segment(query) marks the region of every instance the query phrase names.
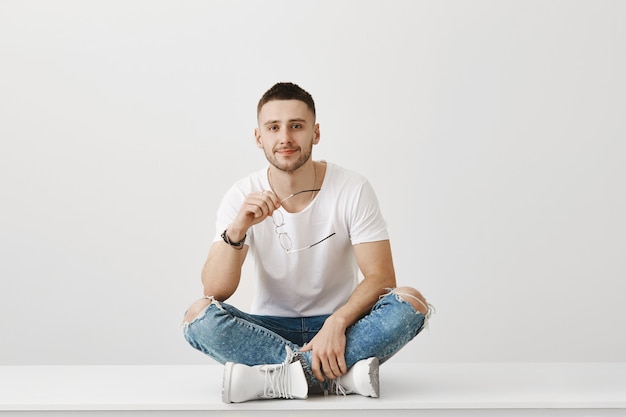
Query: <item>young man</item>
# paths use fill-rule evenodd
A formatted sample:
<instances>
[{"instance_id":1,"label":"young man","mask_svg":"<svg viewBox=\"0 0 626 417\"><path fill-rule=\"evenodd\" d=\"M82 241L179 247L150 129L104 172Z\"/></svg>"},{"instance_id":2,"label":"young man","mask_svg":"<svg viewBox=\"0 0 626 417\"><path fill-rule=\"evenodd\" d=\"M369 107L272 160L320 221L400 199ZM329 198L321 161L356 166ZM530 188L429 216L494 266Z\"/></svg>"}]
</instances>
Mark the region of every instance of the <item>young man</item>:
<instances>
[{"instance_id":1,"label":"young man","mask_svg":"<svg viewBox=\"0 0 626 417\"><path fill-rule=\"evenodd\" d=\"M331 163L312 160L312 149L321 139L312 96L294 83L277 83L264 94L257 106L258 125L254 133L258 147L263 150L269 166L237 182L226 194L217 213L217 231L202 273L204 298L192 304L185 317L184 334L192 346L225 365L223 380L223 402L238 402L263 398L306 398L309 393L329 391L379 397L378 364L387 360L421 331L433 309L418 290L407 287L397 288L388 235L373 189L365 178ZM254 255L257 290L251 315L223 302L235 292L240 283L242 266L249 251ZM365 279L358 282L359 269Z\"/></svg>"}]
</instances>

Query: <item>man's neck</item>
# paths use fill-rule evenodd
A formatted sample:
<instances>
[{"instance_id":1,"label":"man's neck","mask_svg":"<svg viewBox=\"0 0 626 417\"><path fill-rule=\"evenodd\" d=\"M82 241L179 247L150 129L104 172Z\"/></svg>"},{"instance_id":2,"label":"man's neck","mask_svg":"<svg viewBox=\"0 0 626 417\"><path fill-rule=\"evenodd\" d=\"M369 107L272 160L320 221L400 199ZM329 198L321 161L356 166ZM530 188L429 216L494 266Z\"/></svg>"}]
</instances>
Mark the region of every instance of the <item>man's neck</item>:
<instances>
[{"instance_id":1,"label":"man's neck","mask_svg":"<svg viewBox=\"0 0 626 417\"><path fill-rule=\"evenodd\" d=\"M318 169L315 162L311 160L294 172L288 172L282 171L271 165L268 170L268 180L273 192L282 200L299 191L308 190L319 188L320 184L317 173ZM303 196L302 200L312 197L308 193ZM296 200L297 196L289 200Z\"/></svg>"}]
</instances>

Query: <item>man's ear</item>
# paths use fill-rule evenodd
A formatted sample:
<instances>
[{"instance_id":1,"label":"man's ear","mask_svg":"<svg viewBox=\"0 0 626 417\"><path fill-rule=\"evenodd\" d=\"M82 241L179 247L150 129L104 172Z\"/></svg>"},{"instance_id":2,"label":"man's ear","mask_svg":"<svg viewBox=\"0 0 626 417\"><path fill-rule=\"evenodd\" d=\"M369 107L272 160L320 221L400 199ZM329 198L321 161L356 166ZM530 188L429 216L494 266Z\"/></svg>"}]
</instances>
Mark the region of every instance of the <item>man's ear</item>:
<instances>
[{"instance_id":1,"label":"man's ear","mask_svg":"<svg viewBox=\"0 0 626 417\"><path fill-rule=\"evenodd\" d=\"M261 137L260 132L258 128L255 128L254 131L255 140L257 145L257 147L262 149L263 147L261 140Z\"/></svg>"},{"instance_id":2,"label":"man's ear","mask_svg":"<svg viewBox=\"0 0 626 417\"><path fill-rule=\"evenodd\" d=\"M315 124L314 129L314 136L315 134L313 141L314 144L318 144L320 140L320 129L319 124Z\"/></svg>"}]
</instances>

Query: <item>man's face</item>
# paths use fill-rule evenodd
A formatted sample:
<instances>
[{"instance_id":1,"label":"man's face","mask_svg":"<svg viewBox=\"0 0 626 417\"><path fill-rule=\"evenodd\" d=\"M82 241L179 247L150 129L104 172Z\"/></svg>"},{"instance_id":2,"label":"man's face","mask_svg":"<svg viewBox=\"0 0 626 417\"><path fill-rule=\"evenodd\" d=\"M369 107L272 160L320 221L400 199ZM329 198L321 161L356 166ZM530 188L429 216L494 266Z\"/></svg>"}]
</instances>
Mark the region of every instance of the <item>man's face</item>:
<instances>
[{"instance_id":1,"label":"man's face","mask_svg":"<svg viewBox=\"0 0 626 417\"><path fill-rule=\"evenodd\" d=\"M257 144L263 150L268 161L278 169L286 172L293 173L301 167L310 159L313 145L319 142L319 125L314 123L314 116L305 103L298 100L275 100L265 103L258 114L258 128L254 130Z\"/></svg>"}]
</instances>

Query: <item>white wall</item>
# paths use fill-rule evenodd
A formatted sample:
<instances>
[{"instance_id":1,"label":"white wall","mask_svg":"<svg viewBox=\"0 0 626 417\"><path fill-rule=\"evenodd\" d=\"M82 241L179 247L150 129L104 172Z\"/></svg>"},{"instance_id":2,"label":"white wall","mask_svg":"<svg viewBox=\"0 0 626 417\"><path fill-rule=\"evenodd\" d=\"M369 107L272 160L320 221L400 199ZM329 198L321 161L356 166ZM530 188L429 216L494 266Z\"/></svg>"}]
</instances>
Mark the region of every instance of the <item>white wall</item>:
<instances>
[{"instance_id":1,"label":"white wall","mask_svg":"<svg viewBox=\"0 0 626 417\"><path fill-rule=\"evenodd\" d=\"M323 139L314 154L365 174L375 186L388 222L400 284L419 287L438 308L430 328L393 360L428 362L481 361L626 361L626 341L623 330L626 265L625 128L626 100L626 3L621 1L231 1L47 1L1 0L0 9L0 364L142 364L205 363L209 360L186 345L178 328L185 307L200 295L199 273L214 231L214 213L224 190L236 179L265 165L263 154L254 146L255 108L259 96L276 81L295 81L315 95ZM234 301L246 309L252 294L249 276Z\"/></svg>"}]
</instances>

